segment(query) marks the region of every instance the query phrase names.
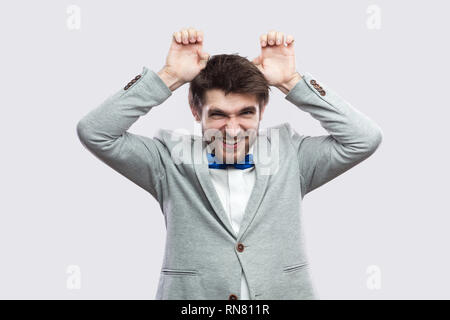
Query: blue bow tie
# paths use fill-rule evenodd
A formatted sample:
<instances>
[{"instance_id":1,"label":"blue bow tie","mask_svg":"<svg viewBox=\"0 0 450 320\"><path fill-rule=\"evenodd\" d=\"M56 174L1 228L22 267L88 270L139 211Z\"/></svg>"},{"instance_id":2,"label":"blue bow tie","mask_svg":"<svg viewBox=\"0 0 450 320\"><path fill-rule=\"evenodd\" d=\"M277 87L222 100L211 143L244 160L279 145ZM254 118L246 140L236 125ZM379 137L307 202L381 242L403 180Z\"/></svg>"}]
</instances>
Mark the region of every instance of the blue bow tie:
<instances>
[{"instance_id":1,"label":"blue bow tie","mask_svg":"<svg viewBox=\"0 0 450 320\"><path fill-rule=\"evenodd\" d=\"M251 154L246 154L245 158L245 162L235 163L216 163L215 160L215 154L207 153L209 168L216 169L225 169L230 166L231 166L235 168L243 170L244 169L249 168L254 166L253 159L253 155Z\"/></svg>"}]
</instances>

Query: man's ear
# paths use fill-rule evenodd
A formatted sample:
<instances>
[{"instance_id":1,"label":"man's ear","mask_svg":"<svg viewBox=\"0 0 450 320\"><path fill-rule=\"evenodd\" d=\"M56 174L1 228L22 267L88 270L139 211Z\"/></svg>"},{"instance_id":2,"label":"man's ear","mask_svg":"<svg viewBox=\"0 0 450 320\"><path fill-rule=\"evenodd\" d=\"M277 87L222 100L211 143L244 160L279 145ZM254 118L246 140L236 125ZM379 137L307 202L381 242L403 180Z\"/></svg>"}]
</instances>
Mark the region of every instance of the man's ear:
<instances>
[{"instance_id":1,"label":"man's ear","mask_svg":"<svg viewBox=\"0 0 450 320\"><path fill-rule=\"evenodd\" d=\"M197 108L195 108L191 106L191 111L195 119L195 121L200 123L201 122L201 118L196 109Z\"/></svg>"},{"instance_id":2,"label":"man's ear","mask_svg":"<svg viewBox=\"0 0 450 320\"><path fill-rule=\"evenodd\" d=\"M194 105L191 91L189 91L188 98L191 111L196 121L197 122L201 122L201 117L198 112Z\"/></svg>"}]
</instances>

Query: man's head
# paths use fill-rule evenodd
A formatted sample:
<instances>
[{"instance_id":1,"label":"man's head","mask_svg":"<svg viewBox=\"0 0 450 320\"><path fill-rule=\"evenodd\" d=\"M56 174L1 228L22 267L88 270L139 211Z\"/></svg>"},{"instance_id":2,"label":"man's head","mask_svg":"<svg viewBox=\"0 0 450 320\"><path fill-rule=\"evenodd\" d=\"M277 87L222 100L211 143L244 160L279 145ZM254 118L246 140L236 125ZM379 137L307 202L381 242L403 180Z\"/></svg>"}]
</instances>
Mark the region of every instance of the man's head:
<instances>
[{"instance_id":1,"label":"man's head","mask_svg":"<svg viewBox=\"0 0 450 320\"><path fill-rule=\"evenodd\" d=\"M196 120L201 123L203 137L212 147L217 158L225 163L240 162L244 157L255 140L264 111L269 99L269 92L270 88L264 76L256 66L249 60L236 54L219 54L211 57L206 66L190 83L189 92L189 103L193 114Z\"/></svg>"}]
</instances>

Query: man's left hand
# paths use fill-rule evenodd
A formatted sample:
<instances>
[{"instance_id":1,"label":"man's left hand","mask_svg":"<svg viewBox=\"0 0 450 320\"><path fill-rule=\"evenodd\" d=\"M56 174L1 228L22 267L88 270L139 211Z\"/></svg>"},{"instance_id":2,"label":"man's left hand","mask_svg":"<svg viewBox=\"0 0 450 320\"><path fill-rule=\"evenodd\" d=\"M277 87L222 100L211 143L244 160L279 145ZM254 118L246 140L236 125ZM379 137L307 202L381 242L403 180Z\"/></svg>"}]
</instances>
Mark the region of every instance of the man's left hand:
<instances>
[{"instance_id":1,"label":"man's left hand","mask_svg":"<svg viewBox=\"0 0 450 320\"><path fill-rule=\"evenodd\" d=\"M261 54L252 61L264 75L270 85L278 88L286 93L303 77L296 71L294 45L294 38L292 35L288 35L285 42L284 32L271 31L268 33L260 36Z\"/></svg>"}]
</instances>

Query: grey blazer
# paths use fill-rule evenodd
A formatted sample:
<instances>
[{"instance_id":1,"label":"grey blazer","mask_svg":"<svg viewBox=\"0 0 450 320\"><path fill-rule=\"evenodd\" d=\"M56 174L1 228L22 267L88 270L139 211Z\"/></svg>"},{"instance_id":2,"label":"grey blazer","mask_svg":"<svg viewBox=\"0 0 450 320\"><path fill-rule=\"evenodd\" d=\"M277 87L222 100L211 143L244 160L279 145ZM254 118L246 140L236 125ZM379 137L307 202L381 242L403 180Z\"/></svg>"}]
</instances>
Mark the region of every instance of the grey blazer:
<instances>
[{"instance_id":1,"label":"grey blazer","mask_svg":"<svg viewBox=\"0 0 450 320\"><path fill-rule=\"evenodd\" d=\"M310 136L298 133L287 122L259 131L253 152L256 172L256 180L238 234L234 233L209 176L207 159L202 154L205 143L200 136L179 133L174 130L160 129L153 138L130 133L130 126L153 107L162 104L172 93L156 73L144 66L142 72L126 86L110 96L99 106L92 110L79 121L76 128L81 143L100 160L145 190L157 200L164 216L167 233L165 252L155 299L239 299L241 280L241 266L247 278L251 299L319 299L311 280L302 227L301 203L305 195L366 159L377 149L382 139L382 132L378 125L353 107L325 85L316 80L308 73L303 73L303 79L284 97L300 110L307 112L325 128L330 135ZM168 109L169 115L177 111Z\"/></svg>"}]
</instances>

